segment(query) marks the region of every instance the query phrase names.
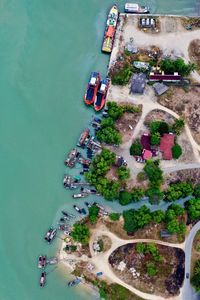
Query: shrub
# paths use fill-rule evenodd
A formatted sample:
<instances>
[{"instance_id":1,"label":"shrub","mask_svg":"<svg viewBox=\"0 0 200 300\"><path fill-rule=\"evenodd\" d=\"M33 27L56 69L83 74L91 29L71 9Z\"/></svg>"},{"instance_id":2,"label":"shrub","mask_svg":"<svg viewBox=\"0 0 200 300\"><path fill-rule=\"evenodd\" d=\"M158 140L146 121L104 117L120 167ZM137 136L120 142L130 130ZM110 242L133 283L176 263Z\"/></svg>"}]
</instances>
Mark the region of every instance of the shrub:
<instances>
[{"instance_id":1,"label":"shrub","mask_svg":"<svg viewBox=\"0 0 200 300\"><path fill-rule=\"evenodd\" d=\"M177 135L181 135L180 134L183 130L185 123L183 119L176 119L174 124L173 125L173 129Z\"/></svg>"},{"instance_id":2,"label":"shrub","mask_svg":"<svg viewBox=\"0 0 200 300\"><path fill-rule=\"evenodd\" d=\"M125 85L129 83L131 77L133 72L133 68L129 64L125 64L123 67L112 74L111 75L112 84L115 85Z\"/></svg>"},{"instance_id":3,"label":"shrub","mask_svg":"<svg viewBox=\"0 0 200 300\"><path fill-rule=\"evenodd\" d=\"M175 143L175 144L172 148L172 155L174 159L178 159L182 154L182 149L179 144Z\"/></svg>"},{"instance_id":4,"label":"shrub","mask_svg":"<svg viewBox=\"0 0 200 300\"><path fill-rule=\"evenodd\" d=\"M143 148L142 145L139 140L136 140L132 145L130 149L130 155L136 156L140 156L142 153Z\"/></svg>"},{"instance_id":5,"label":"shrub","mask_svg":"<svg viewBox=\"0 0 200 300\"><path fill-rule=\"evenodd\" d=\"M151 135L151 145L159 145L160 144L161 136L160 138L160 134L161 133L157 132Z\"/></svg>"},{"instance_id":6,"label":"shrub","mask_svg":"<svg viewBox=\"0 0 200 300\"><path fill-rule=\"evenodd\" d=\"M122 191L121 193L120 191L119 198L119 203L122 205L127 205L131 203L132 201L132 194L126 191Z\"/></svg>"},{"instance_id":7,"label":"shrub","mask_svg":"<svg viewBox=\"0 0 200 300\"><path fill-rule=\"evenodd\" d=\"M144 181L148 179L146 173L142 171L138 173L137 176L137 180L140 182Z\"/></svg>"},{"instance_id":8,"label":"shrub","mask_svg":"<svg viewBox=\"0 0 200 300\"><path fill-rule=\"evenodd\" d=\"M124 180L128 179L130 176L130 169L126 168L128 167L122 166L118 168L117 171L117 175L119 179L123 181Z\"/></svg>"},{"instance_id":9,"label":"shrub","mask_svg":"<svg viewBox=\"0 0 200 300\"><path fill-rule=\"evenodd\" d=\"M103 240L100 239L98 242L100 250L98 251L101 252L104 250L104 245Z\"/></svg>"},{"instance_id":10,"label":"shrub","mask_svg":"<svg viewBox=\"0 0 200 300\"><path fill-rule=\"evenodd\" d=\"M118 221L120 218L120 214L118 213L111 213L110 212L109 217L112 221Z\"/></svg>"},{"instance_id":11,"label":"shrub","mask_svg":"<svg viewBox=\"0 0 200 300\"><path fill-rule=\"evenodd\" d=\"M170 202L175 201L181 198L184 198L190 195L192 195L193 191L193 188L191 184L186 182L182 182L180 183L175 183L170 185L168 189L165 193L165 197L164 200Z\"/></svg>"},{"instance_id":12,"label":"shrub","mask_svg":"<svg viewBox=\"0 0 200 300\"><path fill-rule=\"evenodd\" d=\"M156 275L158 271L154 263L153 262L149 262L149 264L148 262L146 266L147 268L147 274L151 277L152 277Z\"/></svg>"}]
</instances>

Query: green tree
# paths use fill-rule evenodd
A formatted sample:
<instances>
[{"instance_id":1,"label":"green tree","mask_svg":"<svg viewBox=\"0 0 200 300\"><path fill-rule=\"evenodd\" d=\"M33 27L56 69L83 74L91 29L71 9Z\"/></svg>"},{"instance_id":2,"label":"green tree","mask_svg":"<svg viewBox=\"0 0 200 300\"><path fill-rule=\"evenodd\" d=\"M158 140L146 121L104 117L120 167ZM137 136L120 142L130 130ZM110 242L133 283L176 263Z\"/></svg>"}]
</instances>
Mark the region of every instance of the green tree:
<instances>
[{"instance_id":1,"label":"green tree","mask_svg":"<svg viewBox=\"0 0 200 300\"><path fill-rule=\"evenodd\" d=\"M142 153L143 148L142 145L139 140L135 140L135 141L131 146L130 151L130 155L136 156L140 156Z\"/></svg>"},{"instance_id":2,"label":"green tree","mask_svg":"<svg viewBox=\"0 0 200 300\"><path fill-rule=\"evenodd\" d=\"M124 224L124 228L129 234L133 233L139 229L150 223L152 219L151 213L149 209L144 205L139 209L137 210L131 209L123 212Z\"/></svg>"},{"instance_id":3,"label":"green tree","mask_svg":"<svg viewBox=\"0 0 200 300\"><path fill-rule=\"evenodd\" d=\"M182 76L188 76L191 72L195 70L196 68L195 64L189 62L187 65L182 58L179 58L175 60L166 59L161 61L160 65L162 70L167 74L174 74L172 73L177 72Z\"/></svg>"},{"instance_id":4,"label":"green tree","mask_svg":"<svg viewBox=\"0 0 200 300\"><path fill-rule=\"evenodd\" d=\"M119 179L123 181L129 178L130 176L130 169L126 168L128 167L122 166L118 168L117 171L117 175Z\"/></svg>"},{"instance_id":5,"label":"green tree","mask_svg":"<svg viewBox=\"0 0 200 300\"><path fill-rule=\"evenodd\" d=\"M162 210L158 210L153 212L152 213L152 220L156 223L160 223L164 221L165 219L165 214Z\"/></svg>"},{"instance_id":6,"label":"green tree","mask_svg":"<svg viewBox=\"0 0 200 300\"><path fill-rule=\"evenodd\" d=\"M71 235L74 240L79 242L85 245L86 243L87 245L89 240L90 234L90 232L88 227L84 224L79 223L75 223L73 226L73 231L72 229Z\"/></svg>"},{"instance_id":7,"label":"green tree","mask_svg":"<svg viewBox=\"0 0 200 300\"><path fill-rule=\"evenodd\" d=\"M139 188L133 188L131 192L132 196L132 200L133 202L137 202L141 200L144 195L144 190L145 189L141 188L137 187Z\"/></svg>"},{"instance_id":8,"label":"green tree","mask_svg":"<svg viewBox=\"0 0 200 300\"><path fill-rule=\"evenodd\" d=\"M132 201L132 194L126 191L122 191L121 193L120 191L119 198L119 203L122 205L127 205L131 203Z\"/></svg>"},{"instance_id":9,"label":"green tree","mask_svg":"<svg viewBox=\"0 0 200 300\"><path fill-rule=\"evenodd\" d=\"M98 218L99 210L100 210L99 207L95 206L97 205L92 205L89 209L89 219L92 224L96 223L96 222Z\"/></svg>"},{"instance_id":10,"label":"green tree","mask_svg":"<svg viewBox=\"0 0 200 300\"><path fill-rule=\"evenodd\" d=\"M160 144L161 136L160 138L160 134L161 133L157 132L151 135L151 145L159 145Z\"/></svg>"},{"instance_id":11,"label":"green tree","mask_svg":"<svg viewBox=\"0 0 200 300\"><path fill-rule=\"evenodd\" d=\"M106 118L103 118L101 121L101 127L103 128L110 127L114 127L114 120L110 117Z\"/></svg>"},{"instance_id":12,"label":"green tree","mask_svg":"<svg viewBox=\"0 0 200 300\"><path fill-rule=\"evenodd\" d=\"M176 143L175 144L172 148L172 155L174 159L178 159L182 154L182 149L180 145Z\"/></svg>"},{"instance_id":13,"label":"green tree","mask_svg":"<svg viewBox=\"0 0 200 300\"><path fill-rule=\"evenodd\" d=\"M114 120L116 120L120 118L123 114L123 110L122 106L119 105L115 102L107 102L108 112L109 117L113 119Z\"/></svg>"},{"instance_id":14,"label":"green tree","mask_svg":"<svg viewBox=\"0 0 200 300\"><path fill-rule=\"evenodd\" d=\"M118 221L120 218L120 214L118 213L111 213L110 212L109 217L112 221Z\"/></svg>"},{"instance_id":15,"label":"green tree","mask_svg":"<svg viewBox=\"0 0 200 300\"><path fill-rule=\"evenodd\" d=\"M99 141L108 144L112 145L113 144L119 145L120 144L122 139L121 136L121 135L115 128L111 127L103 127L105 128L100 128L99 132L98 130L96 136Z\"/></svg>"},{"instance_id":16,"label":"green tree","mask_svg":"<svg viewBox=\"0 0 200 300\"><path fill-rule=\"evenodd\" d=\"M169 126L166 122L160 121L152 121L150 124L150 129L151 135L153 135L157 133L158 133L162 136L165 133L169 133Z\"/></svg>"},{"instance_id":17,"label":"green tree","mask_svg":"<svg viewBox=\"0 0 200 300\"><path fill-rule=\"evenodd\" d=\"M184 208L177 204L172 204L168 207L168 211L171 210L173 210L175 214L175 216L180 216L184 215Z\"/></svg>"},{"instance_id":18,"label":"green tree","mask_svg":"<svg viewBox=\"0 0 200 300\"><path fill-rule=\"evenodd\" d=\"M185 125L185 124L184 120L180 118L181 119L176 119L174 124L173 125L173 129L177 135L180 135L183 130L183 129Z\"/></svg>"},{"instance_id":19,"label":"green tree","mask_svg":"<svg viewBox=\"0 0 200 300\"><path fill-rule=\"evenodd\" d=\"M196 221L200 220L200 198L196 199L192 199L186 202L185 205L186 209L188 213L188 216L191 221Z\"/></svg>"},{"instance_id":20,"label":"green tree","mask_svg":"<svg viewBox=\"0 0 200 300\"><path fill-rule=\"evenodd\" d=\"M150 203L156 205L154 204L159 204L159 203L163 198L164 195L163 192L161 192L160 188L156 187L150 187L150 188L146 190L146 196L149 197L149 201Z\"/></svg>"},{"instance_id":21,"label":"green tree","mask_svg":"<svg viewBox=\"0 0 200 300\"><path fill-rule=\"evenodd\" d=\"M194 195L196 198L200 198L200 184L197 184L194 188Z\"/></svg>"},{"instance_id":22,"label":"green tree","mask_svg":"<svg viewBox=\"0 0 200 300\"><path fill-rule=\"evenodd\" d=\"M148 160L145 165L144 170L147 175L149 180L152 187L158 187L163 181L163 173L162 171L159 167L159 162L157 161Z\"/></svg>"},{"instance_id":23,"label":"green tree","mask_svg":"<svg viewBox=\"0 0 200 300\"><path fill-rule=\"evenodd\" d=\"M170 185L167 191L165 191L165 196L164 200L170 202L175 201L181 198L184 198L188 196L193 194L193 188L192 184L191 184L187 182L181 182L179 183L175 183Z\"/></svg>"}]
</instances>

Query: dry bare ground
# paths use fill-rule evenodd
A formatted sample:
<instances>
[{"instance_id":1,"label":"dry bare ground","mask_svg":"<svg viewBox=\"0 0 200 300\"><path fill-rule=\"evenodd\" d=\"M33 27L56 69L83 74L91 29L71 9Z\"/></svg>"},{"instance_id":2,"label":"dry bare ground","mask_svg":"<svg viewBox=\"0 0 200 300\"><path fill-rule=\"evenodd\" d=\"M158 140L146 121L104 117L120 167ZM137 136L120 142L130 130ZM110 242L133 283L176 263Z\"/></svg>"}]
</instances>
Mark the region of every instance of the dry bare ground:
<instances>
[{"instance_id":1,"label":"dry bare ground","mask_svg":"<svg viewBox=\"0 0 200 300\"><path fill-rule=\"evenodd\" d=\"M110 256L109 261L115 274L122 280L128 284L144 292L151 294L160 295L166 297L179 294L179 289L182 284L184 277L184 260L185 256L182 249L174 248L161 245L157 245L158 252L162 259L158 262L153 262L157 267L158 273L154 276L149 276L147 273L146 267L148 263L153 261L153 260L150 254L146 254L138 253L136 249L136 244L130 243L117 248ZM131 269L134 268L139 275L137 276L133 276ZM121 262L125 263L123 264L124 270L119 270L118 267Z\"/></svg>"},{"instance_id":2,"label":"dry bare ground","mask_svg":"<svg viewBox=\"0 0 200 300\"><path fill-rule=\"evenodd\" d=\"M165 175L165 182L166 188L170 183L182 181L191 182L194 184L198 184L199 183L200 173L200 169L191 169L187 170L181 170L179 171L166 174Z\"/></svg>"},{"instance_id":3,"label":"dry bare ground","mask_svg":"<svg viewBox=\"0 0 200 300\"><path fill-rule=\"evenodd\" d=\"M184 118L185 118L190 128L194 138L196 142L200 144L200 87L192 87L190 88L186 91L179 87L171 87L167 93L159 97L158 98L158 102L162 105L170 109L178 114Z\"/></svg>"},{"instance_id":4,"label":"dry bare ground","mask_svg":"<svg viewBox=\"0 0 200 300\"><path fill-rule=\"evenodd\" d=\"M196 261L200 259L200 231L198 231L193 242L192 254L191 267L191 273L193 273L194 266Z\"/></svg>"},{"instance_id":5,"label":"dry bare ground","mask_svg":"<svg viewBox=\"0 0 200 300\"><path fill-rule=\"evenodd\" d=\"M139 120L141 116L141 112L139 113L124 113L122 117L118 120L116 122L116 127L122 135L122 143L125 143L131 139L133 131Z\"/></svg>"},{"instance_id":6,"label":"dry bare ground","mask_svg":"<svg viewBox=\"0 0 200 300\"><path fill-rule=\"evenodd\" d=\"M189 46L188 49L190 60L197 65L197 70L199 73L200 75L200 39L196 39L192 41Z\"/></svg>"}]
</instances>

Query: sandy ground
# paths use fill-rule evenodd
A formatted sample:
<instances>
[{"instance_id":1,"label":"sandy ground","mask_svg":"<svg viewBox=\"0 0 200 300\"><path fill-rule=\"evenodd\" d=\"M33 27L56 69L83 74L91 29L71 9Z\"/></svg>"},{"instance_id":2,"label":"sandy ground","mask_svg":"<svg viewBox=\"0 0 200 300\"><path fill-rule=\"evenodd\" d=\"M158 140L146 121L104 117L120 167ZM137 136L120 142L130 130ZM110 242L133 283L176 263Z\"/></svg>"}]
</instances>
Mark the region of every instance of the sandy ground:
<instances>
[{"instance_id":1,"label":"sandy ground","mask_svg":"<svg viewBox=\"0 0 200 300\"><path fill-rule=\"evenodd\" d=\"M133 140L137 138L141 132L141 129L145 129L143 124L148 114L155 110L160 110L169 114L174 118L179 118L179 115L171 110L157 103L157 98L152 87L147 85L143 95L135 94L134 95L129 93L129 86L120 87L111 85L108 95L108 99L111 101L122 102L126 101L137 105L142 104L143 108L142 114L137 124L132 132L132 137L126 142L120 145L118 149L114 148L112 150L119 155L121 155L126 159L128 163L128 167L130 168L132 177L133 178L143 169L144 165L136 162L134 158L130 155L129 150ZM196 168L200 168L200 157L199 153L200 149L200 145L197 144L193 138L189 128L186 124L185 127L185 132L179 137L182 147L186 140L187 144L184 147L185 151L185 155L177 161L175 160L167 161L161 160L161 166L166 173L177 171L183 169Z\"/></svg>"},{"instance_id":2,"label":"sandy ground","mask_svg":"<svg viewBox=\"0 0 200 300\"><path fill-rule=\"evenodd\" d=\"M146 33L138 28L138 16L128 15L127 19L124 25L121 22L118 28L115 42L110 61L110 67L116 59L120 49L123 49L126 43L129 42L130 38L134 38L134 42L137 47L143 47L148 49L150 46L154 45L158 47L162 50L164 55L169 55L171 54L175 57L181 57L187 61L189 61L189 57L188 48L192 40L199 38L200 34L200 29L192 31L187 31L181 24L180 18L176 17L160 17L161 26L161 30L159 33L153 34ZM200 82L200 76L197 72L193 72L192 77L198 82Z\"/></svg>"}]
</instances>

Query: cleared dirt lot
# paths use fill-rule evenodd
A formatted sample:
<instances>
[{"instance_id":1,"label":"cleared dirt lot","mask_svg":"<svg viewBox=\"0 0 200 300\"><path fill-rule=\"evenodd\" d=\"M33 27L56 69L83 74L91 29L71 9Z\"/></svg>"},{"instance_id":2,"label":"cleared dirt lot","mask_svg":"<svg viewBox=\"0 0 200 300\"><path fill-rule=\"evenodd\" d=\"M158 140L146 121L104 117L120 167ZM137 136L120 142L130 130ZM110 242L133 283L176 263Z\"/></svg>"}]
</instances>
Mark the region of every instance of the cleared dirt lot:
<instances>
[{"instance_id":1,"label":"cleared dirt lot","mask_svg":"<svg viewBox=\"0 0 200 300\"><path fill-rule=\"evenodd\" d=\"M186 90L180 87L170 87L170 88L166 93L159 97L158 98L158 102L162 105L172 110L184 118L188 124L190 128L194 138L196 142L200 144L200 87L191 87Z\"/></svg>"}]
</instances>

